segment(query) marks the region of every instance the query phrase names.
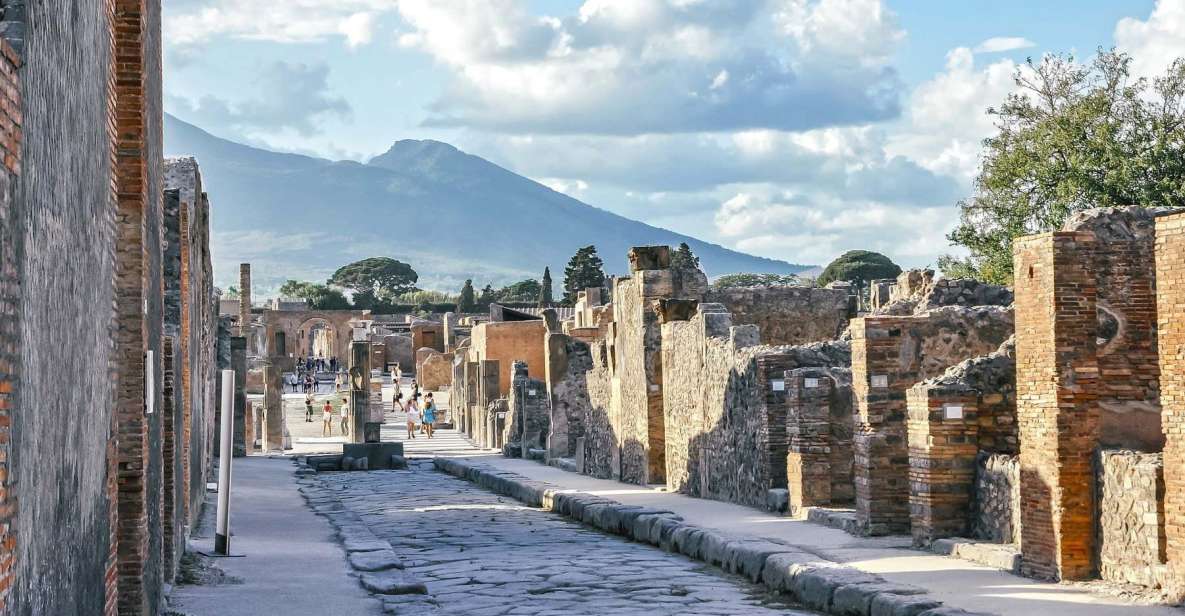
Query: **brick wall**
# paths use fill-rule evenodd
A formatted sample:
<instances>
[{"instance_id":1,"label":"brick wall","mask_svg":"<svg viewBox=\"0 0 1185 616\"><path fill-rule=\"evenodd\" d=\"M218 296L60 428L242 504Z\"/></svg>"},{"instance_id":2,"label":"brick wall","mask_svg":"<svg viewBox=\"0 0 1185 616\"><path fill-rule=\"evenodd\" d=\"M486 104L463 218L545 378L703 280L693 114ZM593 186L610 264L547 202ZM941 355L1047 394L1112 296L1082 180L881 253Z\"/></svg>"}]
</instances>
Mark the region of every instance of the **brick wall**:
<instances>
[{"instance_id":1,"label":"brick wall","mask_svg":"<svg viewBox=\"0 0 1185 616\"><path fill-rule=\"evenodd\" d=\"M807 367L785 371L787 451L786 473L790 512L797 515L804 507L847 505L854 499L852 411L851 371L844 364L850 365L850 350L848 360L829 367Z\"/></svg>"},{"instance_id":2,"label":"brick wall","mask_svg":"<svg viewBox=\"0 0 1185 616\"><path fill-rule=\"evenodd\" d=\"M906 391L918 382L940 374L949 367L966 359L991 352L1012 334L1011 310L992 306L975 308L955 307L938 308L922 315L897 317L885 316L859 318L852 321L852 383L856 406L855 431L855 474L857 515L864 532L875 535L908 533L910 529Z\"/></svg>"},{"instance_id":3,"label":"brick wall","mask_svg":"<svg viewBox=\"0 0 1185 616\"><path fill-rule=\"evenodd\" d=\"M1096 248L1094 234L1065 232L1019 238L1014 244L1017 388L1023 516L1021 534L1022 572L1037 577L1067 579L1089 578L1094 572L1094 530L1095 510L1091 454L1096 446L1099 416L1095 388L1099 372L1094 343L1098 324L1095 307L1097 291L1093 261Z\"/></svg>"},{"instance_id":4,"label":"brick wall","mask_svg":"<svg viewBox=\"0 0 1185 616\"><path fill-rule=\"evenodd\" d=\"M15 50L5 40L0 40L0 153L3 157L3 165L0 169L0 485L4 486L0 494L0 612L7 608L15 579L17 537L15 525L19 502L11 469L13 425L20 380L20 337L19 326L20 284L19 267L22 254L16 218L20 215L16 201L16 190L21 168L21 117L20 84L17 72L21 62Z\"/></svg>"},{"instance_id":5,"label":"brick wall","mask_svg":"<svg viewBox=\"0 0 1185 616\"><path fill-rule=\"evenodd\" d=\"M1162 429L1165 439L1163 454L1163 473L1165 488L1164 504L1166 549L1166 559L1170 569L1169 590L1174 598L1185 598L1185 214L1160 217L1156 222L1155 259L1157 281L1158 343L1160 370L1160 400L1162 408Z\"/></svg>"}]
</instances>

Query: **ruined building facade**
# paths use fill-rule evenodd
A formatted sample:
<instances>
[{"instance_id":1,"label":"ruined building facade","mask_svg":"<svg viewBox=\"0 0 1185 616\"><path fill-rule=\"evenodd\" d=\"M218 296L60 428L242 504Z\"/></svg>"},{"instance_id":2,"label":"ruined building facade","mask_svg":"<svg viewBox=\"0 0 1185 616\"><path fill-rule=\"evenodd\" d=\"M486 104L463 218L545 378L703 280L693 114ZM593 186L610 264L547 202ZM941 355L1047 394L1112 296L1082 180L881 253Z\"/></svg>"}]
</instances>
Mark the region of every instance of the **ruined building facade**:
<instances>
[{"instance_id":1,"label":"ruined building facade","mask_svg":"<svg viewBox=\"0 0 1185 616\"><path fill-rule=\"evenodd\" d=\"M0 328L0 463L4 485L0 518L4 566L0 571L0 612L48 614L152 614L161 611L163 586L173 578L188 530L202 504L211 451L216 307L210 267L208 205L200 192L183 196L183 187L169 185L162 156L160 3L152 0L2 1L0 5L0 78L3 82L0 129L0 259L3 263Z\"/></svg>"}]
</instances>

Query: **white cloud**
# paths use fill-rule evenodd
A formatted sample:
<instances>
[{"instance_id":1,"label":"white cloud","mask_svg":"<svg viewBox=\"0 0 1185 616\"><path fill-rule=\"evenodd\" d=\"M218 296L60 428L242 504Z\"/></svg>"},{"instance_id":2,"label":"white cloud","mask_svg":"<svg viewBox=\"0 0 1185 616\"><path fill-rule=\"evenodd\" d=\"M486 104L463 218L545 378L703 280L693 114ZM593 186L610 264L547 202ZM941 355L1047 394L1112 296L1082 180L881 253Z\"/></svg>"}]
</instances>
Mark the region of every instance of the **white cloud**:
<instances>
[{"instance_id":1,"label":"white cloud","mask_svg":"<svg viewBox=\"0 0 1185 616\"><path fill-rule=\"evenodd\" d=\"M400 44L427 53L451 71L450 87L431 109L429 126L463 126L508 133L621 134L742 130L758 128L797 130L881 120L898 115L899 79L888 62L903 34L881 0L738 0L729 4L680 0L586 1L575 15L563 17L534 16L517 0L403 0L397 5L408 29L397 37Z\"/></svg>"},{"instance_id":2,"label":"white cloud","mask_svg":"<svg viewBox=\"0 0 1185 616\"><path fill-rule=\"evenodd\" d=\"M563 193L579 199L581 195L588 190L589 186L587 182L579 179L574 180L561 178L540 178L535 180L557 192Z\"/></svg>"},{"instance_id":3,"label":"white cloud","mask_svg":"<svg viewBox=\"0 0 1185 616\"><path fill-rule=\"evenodd\" d=\"M248 138L261 139L278 131L289 130L303 137L312 137L320 132L320 121L327 116L349 117L352 112L350 105L331 91L328 82L329 69L327 65L311 65L296 63L277 62L263 68L255 80L258 91L255 96L232 99L209 95L194 100L177 96L166 96L166 110L207 129L222 134L242 135Z\"/></svg>"},{"instance_id":4,"label":"white cloud","mask_svg":"<svg viewBox=\"0 0 1185 616\"><path fill-rule=\"evenodd\" d=\"M1037 46L1034 42L1022 37L993 37L983 41L973 49L975 53L996 53L1031 48Z\"/></svg>"},{"instance_id":5,"label":"white cloud","mask_svg":"<svg viewBox=\"0 0 1185 616\"><path fill-rule=\"evenodd\" d=\"M181 48L204 44L217 37L285 43L316 42L341 36L350 47L369 43L372 37L374 20L378 14L395 11L396 0L285 0L281 2L264 2L256 0L171 0L164 3L163 25L164 39L168 46Z\"/></svg>"},{"instance_id":6,"label":"white cloud","mask_svg":"<svg viewBox=\"0 0 1185 616\"><path fill-rule=\"evenodd\" d=\"M907 124L890 137L889 152L905 156L929 170L959 178L969 183L978 166L982 140L995 132L992 118L985 113L988 107L1000 105L1016 87L1013 79L1019 65L1007 58L981 67L976 66L972 50L965 48L956 48L948 53L945 71L918 86L910 96Z\"/></svg>"},{"instance_id":7,"label":"white cloud","mask_svg":"<svg viewBox=\"0 0 1185 616\"><path fill-rule=\"evenodd\" d=\"M1114 36L1118 48L1133 55L1133 71L1136 75L1150 77L1162 75L1167 67L1175 60L1185 56L1185 0L1158 0L1153 11L1147 20L1132 18L1121 19L1116 26Z\"/></svg>"}]
</instances>

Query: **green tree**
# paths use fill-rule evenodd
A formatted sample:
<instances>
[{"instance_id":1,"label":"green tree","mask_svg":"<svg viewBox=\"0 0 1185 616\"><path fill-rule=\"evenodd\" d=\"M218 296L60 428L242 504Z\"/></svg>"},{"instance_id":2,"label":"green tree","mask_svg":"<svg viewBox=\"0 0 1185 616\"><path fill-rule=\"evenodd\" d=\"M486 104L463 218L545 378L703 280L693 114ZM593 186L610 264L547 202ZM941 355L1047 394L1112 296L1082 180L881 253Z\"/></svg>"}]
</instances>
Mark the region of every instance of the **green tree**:
<instances>
[{"instance_id":1,"label":"green tree","mask_svg":"<svg viewBox=\"0 0 1185 616\"><path fill-rule=\"evenodd\" d=\"M504 287L496 292L496 298L498 301L507 302L531 301L539 296L541 286L538 281L531 279L526 279Z\"/></svg>"},{"instance_id":2,"label":"green tree","mask_svg":"<svg viewBox=\"0 0 1185 616\"><path fill-rule=\"evenodd\" d=\"M232 285L227 288L223 295L223 299L238 299L242 296L237 286Z\"/></svg>"},{"instance_id":3,"label":"green tree","mask_svg":"<svg viewBox=\"0 0 1185 616\"><path fill-rule=\"evenodd\" d=\"M477 304L480 309L487 309L498 299L495 292L491 285L487 284L483 289L477 300Z\"/></svg>"},{"instance_id":4,"label":"green tree","mask_svg":"<svg viewBox=\"0 0 1185 616\"><path fill-rule=\"evenodd\" d=\"M590 288L605 287L605 275L603 271L603 262L597 254L595 246L590 245L578 249L565 268L564 289L564 303L569 306L574 304L578 292Z\"/></svg>"},{"instance_id":5,"label":"green tree","mask_svg":"<svg viewBox=\"0 0 1185 616\"><path fill-rule=\"evenodd\" d=\"M299 281L289 279L280 287L280 296L302 298L308 300L311 308L318 310L342 310L349 309L352 305L342 292L323 284Z\"/></svg>"},{"instance_id":6,"label":"green tree","mask_svg":"<svg viewBox=\"0 0 1185 616\"><path fill-rule=\"evenodd\" d=\"M553 296L553 284L550 272L549 267L545 267L545 272L544 270L538 301L539 308L549 307L554 303Z\"/></svg>"},{"instance_id":7,"label":"green tree","mask_svg":"<svg viewBox=\"0 0 1185 616\"><path fill-rule=\"evenodd\" d=\"M356 300L359 293L365 298L368 294L376 297L389 297L416 290L415 284L418 280L418 275L411 266L388 257L374 257L352 263L339 268L328 281L329 284L345 288L354 291Z\"/></svg>"},{"instance_id":8,"label":"green tree","mask_svg":"<svg viewBox=\"0 0 1185 616\"><path fill-rule=\"evenodd\" d=\"M686 242L682 242L671 256L671 267L677 269L698 269L700 265L698 257L694 254L689 246Z\"/></svg>"},{"instance_id":9,"label":"green tree","mask_svg":"<svg viewBox=\"0 0 1185 616\"><path fill-rule=\"evenodd\" d=\"M1072 213L1088 208L1110 206L1185 206L1185 62L1178 58L1163 76L1152 80L1131 78L1131 58L1123 53L1101 50L1090 64L1078 64L1072 56L1047 56L1037 64L1031 60L1015 73L1018 89L1000 108L987 110L996 120L997 133L987 140L972 197L960 203L960 224L947 236L951 243L969 248L969 258L944 257L938 264L946 276L969 276L1003 285L1012 282L1012 241L1019 236L1059 229Z\"/></svg>"},{"instance_id":10,"label":"green tree","mask_svg":"<svg viewBox=\"0 0 1185 616\"><path fill-rule=\"evenodd\" d=\"M471 279L467 279L464 284L458 299L458 311L461 313L474 313L478 311L478 307L476 301L474 288Z\"/></svg>"},{"instance_id":11,"label":"green tree","mask_svg":"<svg viewBox=\"0 0 1185 616\"><path fill-rule=\"evenodd\" d=\"M852 250L844 253L829 264L820 275L817 280L817 284L824 286L835 281L844 281L853 282L859 285L876 279L893 278L902 272L901 268L884 255L879 253L861 250Z\"/></svg>"},{"instance_id":12,"label":"green tree","mask_svg":"<svg viewBox=\"0 0 1185 616\"><path fill-rule=\"evenodd\" d=\"M720 276L713 282L713 286L718 289L775 286L802 286L802 281L798 276L794 275L737 273Z\"/></svg>"}]
</instances>

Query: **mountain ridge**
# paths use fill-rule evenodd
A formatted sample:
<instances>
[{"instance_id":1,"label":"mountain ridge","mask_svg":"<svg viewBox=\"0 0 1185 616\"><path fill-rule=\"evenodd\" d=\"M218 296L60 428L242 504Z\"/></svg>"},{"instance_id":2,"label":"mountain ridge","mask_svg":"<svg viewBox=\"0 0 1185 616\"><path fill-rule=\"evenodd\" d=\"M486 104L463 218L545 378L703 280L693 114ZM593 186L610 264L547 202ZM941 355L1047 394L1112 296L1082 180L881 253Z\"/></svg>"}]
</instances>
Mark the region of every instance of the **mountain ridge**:
<instances>
[{"instance_id":1,"label":"mountain ridge","mask_svg":"<svg viewBox=\"0 0 1185 616\"><path fill-rule=\"evenodd\" d=\"M810 268L739 252L621 216L583 202L442 141L403 139L364 163L277 152L226 140L166 113L165 150L167 156L195 155L201 167L204 187L210 194L216 280L221 284L237 284L237 263L253 263L253 285L265 296L289 278L323 281L339 266L354 260L382 254L408 262L421 274L421 287L455 291L466 278L497 286L529 277L538 278L546 265L560 283L563 266L578 247L594 243L610 274L626 273L626 250L633 245L689 243L710 275L738 272L796 273Z\"/></svg>"}]
</instances>

